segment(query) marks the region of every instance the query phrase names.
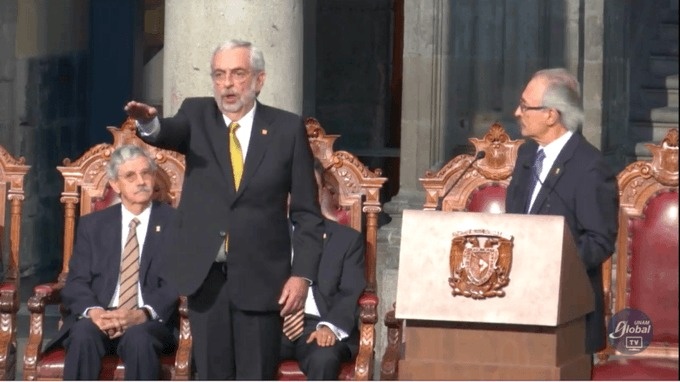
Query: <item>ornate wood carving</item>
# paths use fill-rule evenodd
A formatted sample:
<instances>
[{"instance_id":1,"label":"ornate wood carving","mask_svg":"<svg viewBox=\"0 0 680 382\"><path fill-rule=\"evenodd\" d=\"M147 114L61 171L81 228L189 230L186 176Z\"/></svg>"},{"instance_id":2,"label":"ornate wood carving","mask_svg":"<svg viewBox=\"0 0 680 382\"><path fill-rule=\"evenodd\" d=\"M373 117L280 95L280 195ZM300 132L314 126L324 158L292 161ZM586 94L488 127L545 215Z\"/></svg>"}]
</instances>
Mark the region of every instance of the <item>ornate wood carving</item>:
<instances>
[{"instance_id":1,"label":"ornate wood carving","mask_svg":"<svg viewBox=\"0 0 680 382\"><path fill-rule=\"evenodd\" d=\"M486 155L477 161L468 169L475 156L465 154L454 157L437 172L426 171L425 176L419 179L425 190L426 199L422 209L426 210L434 210L438 205L439 200L450 188L451 190L442 202L442 211L465 211L471 194L485 185L497 184L505 187L509 184L517 155L517 151L524 140L512 140L500 124L494 123L482 139L470 138L469 140L475 147L476 153L484 151ZM453 184L460 177L455 185Z\"/></svg>"},{"instance_id":2,"label":"ornate wood carving","mask_svg":"<svg viewBox=\"0 0 680 382\"><path fill-rule=\"evenodd\" d=\"M333 144L339 136L327 134L316 118L307 118L305 122L307 133L313 154L321 163L325 170L325 176L333 178L331 182L337 187L337 204L350 215L348 225L357 230L364 233L365 241L365 260L367 288L360 300L360 348L355 362L354 379L361 380L372 379L374 367L375 326L377 322L376 267L378 216L382 210L382 205L380 201L380 190L387 179L383 177L380 169L371 171L354 155L346 151L333 151Z\"/></svg>"},{"instance_id":3,"label":"ornate wood carving","mask_svg":"<svg viewBox=\"0 0 680 382\"><path fill-rule=\"evenodd\" d=\"M619 214L619 227L616 252L616 279L614 284L612 275L614 256L610 257L603 265L603 283L605 298L605 321L610 322L613 312L618 312L627 306L630 294L630 285L632 246L632 240L630 226L635 220L644 217L644 208L652 197L664 192L678 192L678 128L669 130L663 141L659 144L646 144L653 156L651 161L637 161L630 164L618 174L617 179L619 190L620 203ZM642 357L658 357L678 359L678 344L663 344L654 342L644 351L635 355ZM605 361L612 355L617 354L614 348L609 346L597 355L601 361Z\"/></svg>"},{"instance_id":4,"label":"ornate wood carving","mask_svg":"<svg viewBox=\"0 0 680 382\"><path fill-rule=\"evenodd\" d=\"M313 154L321 163L328 173L332 175L337 181L339 189L338 204L349 213L351 227L361 232L365 232L366 246L366 275L368 286L366 290L376 292L376 271L375 271L378 216L382 209L382 205L380 201L380 190L388 178L381 177L382 173L380 169L373 171L369 170L357 157L347 151L333 151L333 144L339 135L328 135L318 121L311 117L304 120ZM366 216L364 229L363 214Z\"/></svg>"},{"instance_id":5,"label":"ornate wood carving","mask_svg":"<svg viewBox=\"0 0 680 382\"><path fill-rule=\"evenodd\" d=\"M17 345L16 336L16 315L19 308L19 265L21 229L22 205L25 197L24 192L24 178L30 168L25 162L25 157L16 158L9 154L4 147L0 146L0 255L2 255L5 237L8 241L7 246L9 250L4 280L0 284L0 379L15 379ZM7 207L9 207L9 219L6 220Z\"/></svg>"}]
</instances>

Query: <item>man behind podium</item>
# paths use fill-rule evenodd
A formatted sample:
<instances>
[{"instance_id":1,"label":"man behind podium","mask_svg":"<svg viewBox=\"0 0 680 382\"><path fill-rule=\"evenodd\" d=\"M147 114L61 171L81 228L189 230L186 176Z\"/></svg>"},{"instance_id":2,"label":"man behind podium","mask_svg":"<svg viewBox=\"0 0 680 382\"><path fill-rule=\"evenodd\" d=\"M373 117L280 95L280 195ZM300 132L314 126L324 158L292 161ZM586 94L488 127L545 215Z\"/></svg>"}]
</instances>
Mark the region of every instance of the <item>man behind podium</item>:
<instances>
[{"instance_id":1,"label":"man behind podium","mask_svg":"<svg viewBox=\"0 0 680 382\"><path fill-rule=\"evenodd\" d=\"M362 235L352 228L339 224L335 215L335 205L332 195L324 185L322 164L315 159L315 174L319 191L319 200L325 221L324 245L318 272L318 283L310 287L304 309L305 313L304 328L301 336L293 341L282 335L281 352L281 359L296 359L308 380L338 380L341 363L349 360L356 356L359 346L359 335L357 326L359 311L358 300L365 287L364 268L364 243Z\"/></svg>"},{"instance_id":2,"label":"man behind podium","mask_svg":"<svg viewBox=\"0 0 680 382\"><path fill-rule=\"evenodd\" d=\"M161 277L164 251L165 234L175 211L171 206L152 201L156 164L140 147L128 145L114 151L107 166L110 186L120 195L121 202L103 210L88 214L80 218L73 254L67 279L61 294L64 306L68 311L61 329L48 348L62 343L66 349L64 380L98 380L102 357L108 354L117 354L125 364L125 380L157 380L160 376L159 354L173 350L176 343L173 332L177 312L178 292ZM128 267L134 271L128 273L124 270Z\"/></svg>"},{"instance_id":3,"label":"man behind podium","mask_svg":"<svg viewBox=\"0 0 680 382\"><path fill-rule=\"evenodd\" d=\"M586 352L594 353L604 348L606 339L601 265L613 252L617 233L618 193L615 175L606 164L601 153L580 134L579 129L584 119L578 80L564 68L540 70L532 76L523 93L515 113L520 126L522 136L529 139L520 147L506 198L506 212L511 213L521 213L564 216L576 245L579 256L584 264L595 294L595 310L586 316Z\"/></svg>"}]
</instances>

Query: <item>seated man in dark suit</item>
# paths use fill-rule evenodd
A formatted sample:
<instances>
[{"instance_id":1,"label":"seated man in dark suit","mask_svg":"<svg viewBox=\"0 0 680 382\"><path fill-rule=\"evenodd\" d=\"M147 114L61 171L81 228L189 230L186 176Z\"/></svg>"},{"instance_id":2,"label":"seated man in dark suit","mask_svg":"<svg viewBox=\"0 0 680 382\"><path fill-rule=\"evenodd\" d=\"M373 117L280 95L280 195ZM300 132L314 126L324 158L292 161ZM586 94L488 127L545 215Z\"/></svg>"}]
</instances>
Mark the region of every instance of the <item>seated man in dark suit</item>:
<instances>
[{"instance_id":1,"label":"seated man in dark suit","mask_svg":"<svg viewBox=\"0 0 680 382\"><path fill-rule=\"evenodd\" d=\"M334 380L338 378L341 363L352 359L358 351L359 334L357 326L359 310L358 300L365 287L364 268L364 241L362 235L354 229L337 223L332 206L328 202L332 197L323 182L323 168L320 162L315 161L315 172L318 185L320 202L325 221L324 246L318 272L318 283L311 286L305 304L303 334L292 340L284 334L282 341L281 359L295 359L299 362L301 369L309 380Z\"/></svg>"},{"instance_id":2,"label":"seated man in dark suit","mask_svg":"<svg viewBox=\"0 0 680 382\"><path fill-rule=\"evenodd\" d=\"M78 225L73 254L67 279L61 294L63 304L67 311L62 328L47 348L61 343L66 349L64 379L98 380L102 357L108 354L118 354L125 366L125 379L154 380L160 377L159 353L174 349L176 341L173 334L173 322L177 311L178 293L160 276L164 252L163 247L170 222L175 210L169 205L152 202L156 167L155 162L144 150L136 146L124 146L113 152L106 168L110 186L120 195L121 203L81 217Z\"/></svg>"}]
</instances>

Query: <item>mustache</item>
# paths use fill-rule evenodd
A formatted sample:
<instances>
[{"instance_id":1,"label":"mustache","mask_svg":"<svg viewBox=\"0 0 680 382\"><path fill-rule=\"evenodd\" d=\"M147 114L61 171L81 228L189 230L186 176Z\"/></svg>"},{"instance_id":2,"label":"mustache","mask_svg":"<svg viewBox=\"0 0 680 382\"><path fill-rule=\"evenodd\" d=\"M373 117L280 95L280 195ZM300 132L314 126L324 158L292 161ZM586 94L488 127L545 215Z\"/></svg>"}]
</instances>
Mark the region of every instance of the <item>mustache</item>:
<instances>
[{"instance_id":1,"label":"mustache","mask_svg":"<svg viewBox=\"0 0 680 382\"><path fill-rule=\"evenodd\" d=\"M153 191L150 187L142 185L143 186L138 186L136 192L135 190L135 194L145 192L143 193L148 193Z\"/></svg>"}]
</instances>

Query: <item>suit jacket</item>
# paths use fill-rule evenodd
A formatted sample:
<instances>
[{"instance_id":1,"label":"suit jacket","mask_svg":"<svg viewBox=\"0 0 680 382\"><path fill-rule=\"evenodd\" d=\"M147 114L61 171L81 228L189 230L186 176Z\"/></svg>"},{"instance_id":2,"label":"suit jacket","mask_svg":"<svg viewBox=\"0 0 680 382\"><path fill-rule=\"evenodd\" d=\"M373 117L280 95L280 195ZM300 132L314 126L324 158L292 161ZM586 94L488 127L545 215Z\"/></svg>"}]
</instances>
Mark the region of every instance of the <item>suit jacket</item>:
<instances>
[{"instance_id":1,"label":"suit jacket","mask_svg":"<svg viewBox=\"0 0 680 382\"><path fill-rule=\"evenodd\" d=\"M228 141L228 129L213 97L186 98L174 117L160 119L160 132L155 138L141 137L156 147L177 151L185 155L186 169L181 199L178 208L176 230L167 270L169 278L175 282L181 295L191 295L202 285L225 237L229 234L229 252L227 256L227 288L232 302L238 309L252 311L279 311L278 299L284 284L291 275L306 277L315 282L322 247L323 221L321 217L313 168L313 158L302 119L297 115L257 103L243 175L238 191L235 190ZM291 193L290 216L298 231L292 244L296 255L291 268L287 196Z\"/></svg>"},{"instance_id":2,"label":"suit jacket","mask_svg":"<svg viewBox=\"0 0 680 382\"><path fill-rule=\"evenodd\" d=\"M64 319L64 324L55 338L48 346L48 348L61 342L66 336L71 327L87 308L96 306L107 307L112 299L118 282L122 252L121 246L122 208L120 203L104 209L81 217L78 223L76 239L65 285L61 292L62 303L68 312ZM161 275L162 266L166 259L168 227L176 210L166 204L154 202L152 206L149 223L142 252L139 274L142 294L145 305L151 306L158 315L160 321L164 323L172 330L176 322L179 296L175 288L166 281Z\"/></svg>"},{"instance_id":3,"label":"suit jacket","mask_svg":"<svg viewBox=\"0 0 680 382\"><path fill-rule=\"evenodd\" d=\"M558 155L532 207L531 214L554 215L564 216L588 275L595 294L595 310L586 316L586 347L589 354L598 351L605 346L604 304L601 265L613 252L618 228L618 189L615 175L606 164L600 152L578 133L574 133ZM506 213L525 213L529 194L533 190L528 190L532 173L532 168L538 147L534 141L529 140L520 147L511 182L507 190L506 201Z\"/></svg>"},{"instance_id":4,"label":"suit jacket","mask_svg":"<svg viewBox=\"0 0 680 382\"><path fill-rule=\"evenodd\" d=\"M353 357L358 351L358 331L357 324L359 313L358 300L366 285L364 262L364 243L363 236L354 229L329 220L325 220L326 238L319 268L318 283L311 286L315 301L320 313L321 321L327 321L349 334L347 342Z\"/></svg>"}]
</instances>

